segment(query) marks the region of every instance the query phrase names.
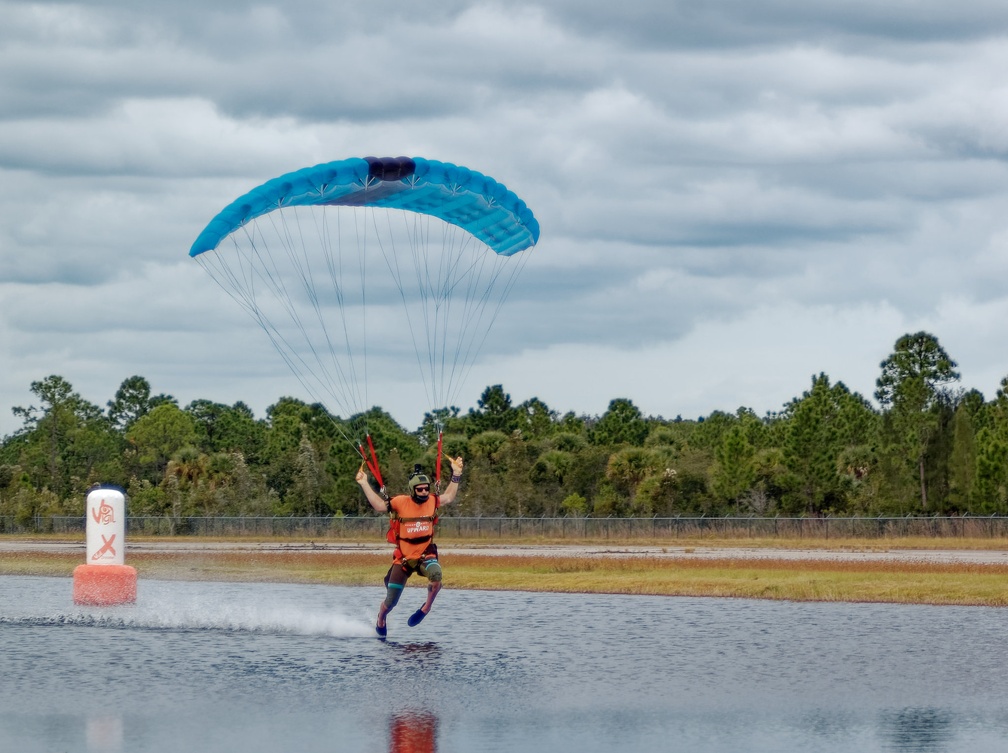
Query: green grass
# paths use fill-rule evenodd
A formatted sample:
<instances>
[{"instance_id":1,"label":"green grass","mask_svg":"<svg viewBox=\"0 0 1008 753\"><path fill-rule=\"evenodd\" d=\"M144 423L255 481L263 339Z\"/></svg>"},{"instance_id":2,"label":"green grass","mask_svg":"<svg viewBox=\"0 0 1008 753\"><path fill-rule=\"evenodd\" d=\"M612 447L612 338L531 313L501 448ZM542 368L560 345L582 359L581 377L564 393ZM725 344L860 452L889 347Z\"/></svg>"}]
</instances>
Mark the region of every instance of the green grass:
<instances>
[{"instance_id":1,"label":"green grass","mask_svg":"<svg viewBox=\"0 0 1008 753\"><path fill-rule=\"evenodd\" d=\"M736 597L805 601L877 602L958 605L1008 606L1008 565L926 563L919 561L855 562L773 558L771 552L759 560L732 558L728 548L720 558L664 558L647 556L629 558L514 555L490 556L473 549L442 556L447 588L582 593L646 594L676 596ZM141 579L157 579L311 583L378 587L390 561L390 554L355 553L307 548L295 550L240 551L132 552L128 559ZM0 574L68 576L83 561L82 552L0 552ZM876 551L896 548L893 541L862 541L852 542L832 541L818 548ZM900 540L905 549L951 549L952 540ZM962 549L1005 549L986 540L970 542L958 540ZM725 546L711 541L664 543L668 548ZM773 549L769 543L736 542L730 544ZM423 579L413 578L410 585L423 586ZM813 548L810 541L802 541L803 548ZM797 548L797 541L782 545ZM499 542L480 542L496 547Z\"/></svg>"}]
</instances>

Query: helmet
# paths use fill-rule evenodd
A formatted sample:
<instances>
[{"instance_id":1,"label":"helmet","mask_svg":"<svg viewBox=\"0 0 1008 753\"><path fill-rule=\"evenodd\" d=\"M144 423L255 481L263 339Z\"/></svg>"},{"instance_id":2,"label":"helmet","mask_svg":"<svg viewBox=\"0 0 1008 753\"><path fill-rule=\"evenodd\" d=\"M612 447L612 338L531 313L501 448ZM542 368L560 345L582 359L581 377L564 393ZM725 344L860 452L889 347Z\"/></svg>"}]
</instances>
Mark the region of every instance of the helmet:
<instances>
[{"instance_id":1,"label":"helmet","mask_svg":"<svg viewBox=\"0 0 1008 753\"><path fill-rule=\"evenodd\" d=\"M412 476L409 481L410 496L416 497L416 487L420 485L425 485L430 486L430 481L426 475L422 474L417 474L419 475Z\"/></svg>"},{"instance_id":2,"label":"helmet","mask_svg":"<svg viewBox=\"0 0 1008 753\"><path fill-rule=\"evenodd\" d=\"M425 485L430 486L430 479L422 472L422 468L418 465L416 465L409 479L408 483L410 495L414 497L416 496L415 488L420 485Z\"/></svg>"}]
</instances>

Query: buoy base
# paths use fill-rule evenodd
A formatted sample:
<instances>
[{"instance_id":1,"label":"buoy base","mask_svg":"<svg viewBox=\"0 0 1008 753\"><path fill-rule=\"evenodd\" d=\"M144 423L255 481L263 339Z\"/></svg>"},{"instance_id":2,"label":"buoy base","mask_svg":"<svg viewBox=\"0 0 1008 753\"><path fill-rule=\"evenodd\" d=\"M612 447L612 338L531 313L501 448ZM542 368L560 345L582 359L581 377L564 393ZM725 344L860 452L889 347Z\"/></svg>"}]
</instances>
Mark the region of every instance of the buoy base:
<instances>
[{"instance_id":1,"label":"buoy base","mask_svg":"<svg viewBox=\"0 0 1008 753\"><path fill-rule=\"evenodd\" d=\"M73 603L80 605L105 606L135 603L137 592L137 572L135 568L124 565L94 565L82 564L75 568L73 574Z\"/></svg>"}]
</instances>

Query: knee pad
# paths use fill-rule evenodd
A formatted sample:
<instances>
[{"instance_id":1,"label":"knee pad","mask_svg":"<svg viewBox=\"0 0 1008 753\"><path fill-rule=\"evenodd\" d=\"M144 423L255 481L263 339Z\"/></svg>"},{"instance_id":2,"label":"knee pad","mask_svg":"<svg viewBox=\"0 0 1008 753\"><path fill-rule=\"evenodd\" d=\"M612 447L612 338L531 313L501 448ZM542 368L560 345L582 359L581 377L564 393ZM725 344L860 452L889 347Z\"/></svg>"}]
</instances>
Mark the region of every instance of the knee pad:
<instances>
[{"instance_id":1,"label":"knee pad","mask_svg":"<svg viewBox=\"0 0 1008 753\"><path fill-rule=\"evenodd\" d=\"M395 607L401 596L404 588L395 584L390 584L387 589L387 593L384 602L387 611L391 611Z\"/></svg>"},{"instance_id":2,"label":"knee pad","mask_svg":"<svg viewBox=\"0 0 1008 753\"><path fill-rule=\"evenodd\" d=\"M440 565L435 559L425 564L424 569L424 574L431 582L442 582L442 571Z\"/></svg>"}]
</instances>

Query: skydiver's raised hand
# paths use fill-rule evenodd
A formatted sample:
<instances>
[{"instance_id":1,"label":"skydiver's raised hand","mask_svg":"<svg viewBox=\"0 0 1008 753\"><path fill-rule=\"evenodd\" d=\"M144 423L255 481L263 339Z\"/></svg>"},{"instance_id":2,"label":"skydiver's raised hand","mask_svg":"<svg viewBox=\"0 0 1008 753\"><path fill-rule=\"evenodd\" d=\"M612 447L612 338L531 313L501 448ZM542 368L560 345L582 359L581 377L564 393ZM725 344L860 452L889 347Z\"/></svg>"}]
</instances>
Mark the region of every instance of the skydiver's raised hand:
<instances>
[{"instance_id":1,"label":"skydiver's raised hand","mask_svg":"<svg viewBox=\"0 0 1008 753\"><path fill-rule=\"evenodd\" d=\"M356 482L363 487L369 486L368 476L367 472L362 464L357 473L355 477Z\"/></svg>"},{"instance_id":2,"label":"skydiver's raised hand","mask_svg":"<svg viewBox=\"0 0 1008 753\"><path fill-rule=\"evenodd\" d=\"M372 508L379 512L388 512L388 503L386 499L374 490L371 484L366 470L364 464L362 464L355 476L355 480L361 487L364 492L367 499Z\"/></svg>"},{"instance_id":3,"label":"skydiver's raised hand","mask_svg":"<svg viewBox=\"0 0 1008 753\"><path fill-rule=\"evenodd\" d=\"M452 476L451 481L443 494L439 497L441 505L446 505L452 503L455 499L459 490L459 484L464 466L463 458L460 456L450 459L452 471Z\"/></svg>"}]
</instances>

